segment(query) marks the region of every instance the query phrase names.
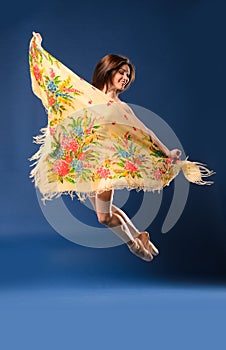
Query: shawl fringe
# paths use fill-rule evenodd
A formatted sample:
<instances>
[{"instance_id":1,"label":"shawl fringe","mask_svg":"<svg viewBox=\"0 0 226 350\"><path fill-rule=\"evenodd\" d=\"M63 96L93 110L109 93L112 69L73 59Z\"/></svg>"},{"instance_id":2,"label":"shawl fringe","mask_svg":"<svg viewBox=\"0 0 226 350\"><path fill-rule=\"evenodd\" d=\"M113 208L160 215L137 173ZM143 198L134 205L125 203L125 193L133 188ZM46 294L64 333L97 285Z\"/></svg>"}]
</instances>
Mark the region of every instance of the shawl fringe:
<instances>
[{"instance_id":1,"label":"shawl fringe","mask_svg":"<svg viewBox=\"0 0 226 350\"><path fill-rule=\"evenodd\" d=\"M181 167L184 175L187 180L193 183L200 185L210 185L214 183L213 181L206 181L203 179L212 175L216 173L212 170L210 170L204 166L207 165L199 162L192 162L185 160Z\"/></svg>"}]
</instances>

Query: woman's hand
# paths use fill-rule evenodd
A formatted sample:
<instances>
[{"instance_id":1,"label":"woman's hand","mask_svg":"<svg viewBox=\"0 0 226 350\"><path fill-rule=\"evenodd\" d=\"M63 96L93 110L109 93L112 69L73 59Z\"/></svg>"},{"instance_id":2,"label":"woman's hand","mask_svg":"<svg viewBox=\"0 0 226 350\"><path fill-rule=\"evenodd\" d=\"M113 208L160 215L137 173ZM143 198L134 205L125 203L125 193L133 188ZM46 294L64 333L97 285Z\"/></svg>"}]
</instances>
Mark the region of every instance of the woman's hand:
<instances>
[{"instance_id":1,"label":"woman's hand","mask_svg":"<svg viewBox=\"0 0 226 350\"><path fill-rule=\"evenodd\" d=\"M179 149L174 149L169 152L169 157L174 159L175 160L179 160L181 156L181 152L182 153Z\"/></svg>"},{"instance_id":2,"label":"woman's hand","mask_svg":"<svg viewBox=\"0 0 226 350\"><path fill-rule=\"evenodd\" d=\"M41 37L40 33L33 32L33 36L34 35L36 39L36 43L40 45L41 45L42 39L42 35Z\"/></svg>"}]
</instances>

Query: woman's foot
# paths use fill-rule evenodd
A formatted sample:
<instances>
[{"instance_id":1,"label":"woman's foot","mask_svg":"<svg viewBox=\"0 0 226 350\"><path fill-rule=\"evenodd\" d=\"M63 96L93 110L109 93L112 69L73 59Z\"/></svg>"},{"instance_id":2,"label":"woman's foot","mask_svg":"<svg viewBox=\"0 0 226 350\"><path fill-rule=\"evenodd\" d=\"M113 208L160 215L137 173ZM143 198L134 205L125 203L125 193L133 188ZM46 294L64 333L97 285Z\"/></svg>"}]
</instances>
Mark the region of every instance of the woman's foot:
<instances>
[{"instance_id":1,"label":"woman's foot","mask_svg":"<svg viewBox=\"0 0 226 350\"><path fill-rule=\"evenodd\" d=\"M137 237L132 241L128 242L127 245L131 252L135 255L146 261L149 261L153 260L153 257L150 251L145 248L141 240Z\"/></svg>"},{"instance_id":2,"label":"woman's foot","mask_svg":"<svg viewBox=\"0 0 226 350\"><path fill-rule=\"evenodd\" d=\"M136 237L143 243L143 244L146 250L148 250L151 254L155 256L159 254L159 251L158 250L150 240L149 235L150 234L146 231L142 232Z\"/></svg>"}]
</instances>

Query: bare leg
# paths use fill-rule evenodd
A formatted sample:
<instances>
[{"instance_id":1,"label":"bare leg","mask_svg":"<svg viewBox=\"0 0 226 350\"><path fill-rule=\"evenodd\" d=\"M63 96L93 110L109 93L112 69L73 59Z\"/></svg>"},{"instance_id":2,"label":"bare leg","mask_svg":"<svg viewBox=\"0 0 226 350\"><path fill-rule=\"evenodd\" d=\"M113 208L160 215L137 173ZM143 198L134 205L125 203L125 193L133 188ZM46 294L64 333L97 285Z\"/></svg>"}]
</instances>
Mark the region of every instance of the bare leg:
<instances>
[{"instance_id":1,"label":"bare leg","mask_svg":"<svg viewBox=\"0 0 226 350\"><path fill-rule=\"evenodd\" d=\"M122 218L127 226L134 239L138 237L142 242L144 246L152 255L156 255L159 253L158 250L150 240L148 232L145 231L141 232L137 229L127 215L121 209L116 206L112 204L110 205L109 203L109 207L103 209L103 208L100 210L108 210L106 211L112 210L114 214L116 214ZM89 197L90 200L95 210L96 210L96 198L94 197ZM111 200L112 202L113 196L113 195L112 195ZM111 227L108 228L112 229Z\"/></svg>"},{"instance_id":2,"label":"bare leg","mask_svg":"<svg viewBox=\"0 0 226 350\"><path fill-rule=\"evenodd\" d=\"M131 234L132 234L133 238L136 238L139 234L140 232L134 225L127 215L121 209L116 206L112 204L111 203L111 208L112 212L118 215L120 215L127 225L129 229ZM89 197L89 199L93 206L96 212L96 197Z\"/></svg>"},{"instance_id":3,"label":"bare leg","mask_svg":"<svg viewBox=\"0 0 226 350\"><path fill-rule=\"evenodd\" d=\"M132 222L126 214L125 212L124 212L116 206L112 204L112 208L113 212L119 215L123 218L127 225L130 231L134 238L138 237L142 242L145 248L153 255L158 255L159 253L159 251L158 250L150 240L149 235L150 234L146 231L139 232Z\"/></svg>"},{"instance_id":4,"label":"bare leg","mask_svg":"<svg viewBox=\"0 0 226 350\"><path fill-rule=\"evenodd\" d=\"M135 238L131 233L130 229L124 219L124 218L130 221L128 217L123 212L123 211L116 207L112 206L113 195L113 191L107 191L101 194L89 198L97 214L99 222L107 226L108 227L125 242L126 242L129 248L134 254L147 261L152 261L153 257L150 251L145 248L141 240L137 236L138 232L132 223L131 223L134 228L134 231L136 231Z\"/></svg>"},{"instance_id":5,"label":"bare leg","mask_svg":"<svg viewBox=\"0 0 226 350\"><path fill-rule=\"evenodd\" d=\"M95 202L95 206L98 219L98 221L108 227L121 238L124 242L133 241L133 237L130 232L125 222L121 216L112 212L113 191L106 191L106 192L99 194L97 194Z\"/></svg>"}]
</instances>

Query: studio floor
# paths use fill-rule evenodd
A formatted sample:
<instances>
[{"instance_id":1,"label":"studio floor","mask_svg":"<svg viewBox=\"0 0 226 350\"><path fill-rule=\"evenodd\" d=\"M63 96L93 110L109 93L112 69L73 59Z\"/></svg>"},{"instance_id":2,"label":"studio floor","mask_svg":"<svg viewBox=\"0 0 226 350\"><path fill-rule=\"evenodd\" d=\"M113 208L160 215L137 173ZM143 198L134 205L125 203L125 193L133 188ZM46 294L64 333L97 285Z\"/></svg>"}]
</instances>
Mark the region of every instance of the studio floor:
<instances>
[{"instance_id":1,"label":"studio floor","mask_svg":"<svg viewBox=\"0 0 226 350\"><path fill-rule=\"evenodd\" d=\"M110 288L105 287L81 288L77 287L69 288L56 287L42 288L23 288L15 290L5 290L0 292L1 326L1 350L21 349L25 350L48 349L150 349L225 349L226 299L225 288L219 286L214 288L210 286L190 286L170 285L134 286L130 284L128 287Z\"/></svg>"}]
</instances>

